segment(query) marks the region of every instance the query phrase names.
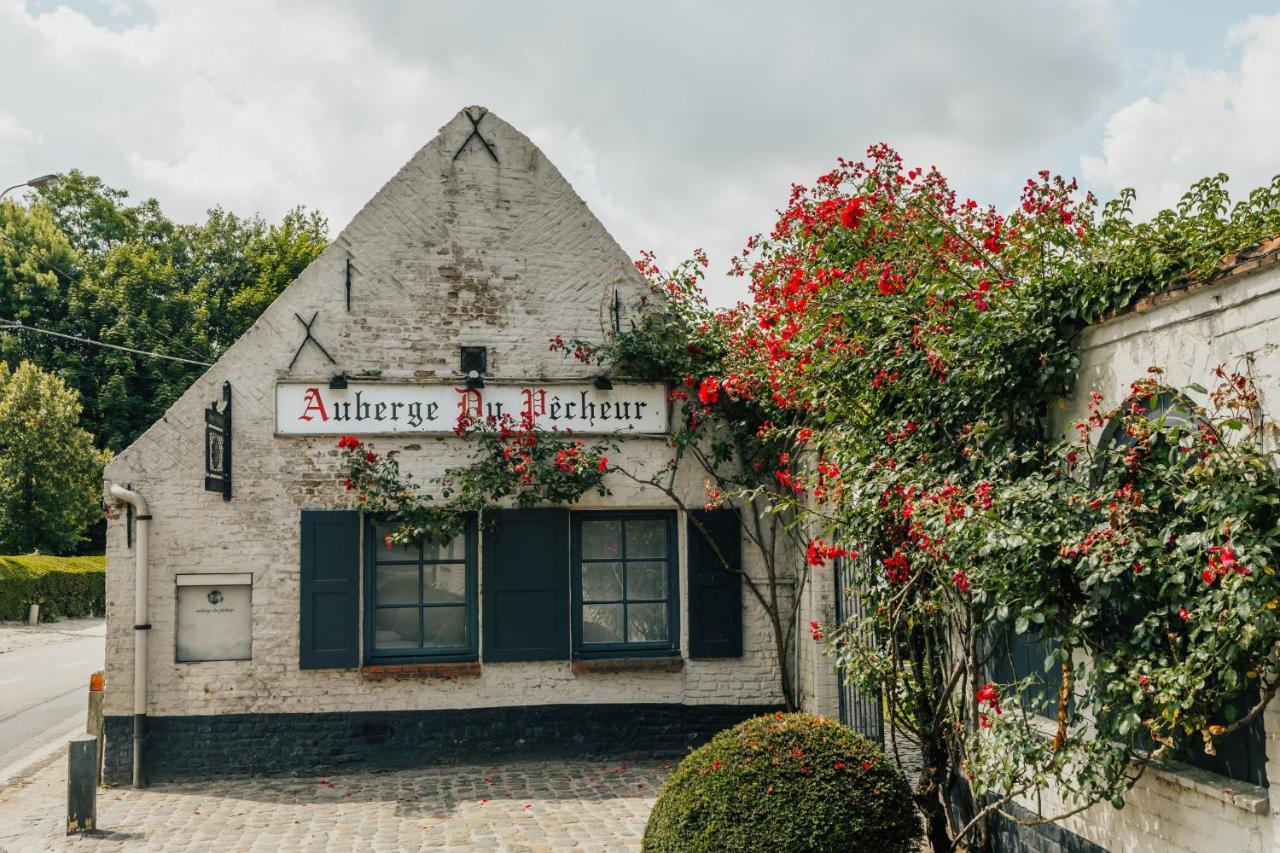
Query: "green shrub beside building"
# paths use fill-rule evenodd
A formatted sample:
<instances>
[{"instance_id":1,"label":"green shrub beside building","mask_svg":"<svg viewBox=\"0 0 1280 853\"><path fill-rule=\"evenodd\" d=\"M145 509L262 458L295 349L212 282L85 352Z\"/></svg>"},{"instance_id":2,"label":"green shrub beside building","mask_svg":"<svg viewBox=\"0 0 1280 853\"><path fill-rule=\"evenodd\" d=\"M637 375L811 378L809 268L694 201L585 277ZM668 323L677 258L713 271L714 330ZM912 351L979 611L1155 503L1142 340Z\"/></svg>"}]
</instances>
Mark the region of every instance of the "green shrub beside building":
<instances>
[{"instance_id":1,"label":"green shrub beside building","mask_svg":"<svg viewBox=\"0 0 1280 853\"><path fill-rule=\"evenodd\" d=\"M722 732L686 757L667 781L650 816L642 843L645 853L711 853L715 851L810 851L819 853L906 853L916 849L922 833L921 820L905 778L879 747L844 726L826 718L800 713L759 716Z\"/></svg>"},{"instance_id":2,"label":"green shrub beside building","mask_svg":"<svg viewBox=\"0 0 1280 853\"><path fill-rule=\"evenodd\" d=\"M0 621L25 620L31 603L40 604L42 621L84 617L93 614L103 614L105 610L105 558L101 556L61 557L30 555L0 557Z\"/></svg>"}]
</instances>

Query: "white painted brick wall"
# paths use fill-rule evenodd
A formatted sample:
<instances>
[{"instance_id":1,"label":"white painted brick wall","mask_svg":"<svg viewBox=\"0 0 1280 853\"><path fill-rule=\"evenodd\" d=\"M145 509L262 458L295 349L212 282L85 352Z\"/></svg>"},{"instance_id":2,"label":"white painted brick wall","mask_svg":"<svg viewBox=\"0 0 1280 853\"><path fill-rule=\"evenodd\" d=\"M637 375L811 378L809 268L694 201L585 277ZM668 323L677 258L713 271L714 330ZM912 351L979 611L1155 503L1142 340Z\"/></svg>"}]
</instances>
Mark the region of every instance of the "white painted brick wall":
<instances>
[{"instance_id":1,"label":"white painted brick wall","mask_svg":"<svg viewBox=\"0 0 1280 853\"><path fill-rule=\"evenodd\" d=\"M548 351L547 341L554 333L598 340L609 325L609 301L619 291L624 323L648 288L629 260L559 173L527 138L491 114L480 125L501 159L497 164L473 141L456 161L452 156L472 129L460 113L380 190L333 243L160 421L108 466L107 481L132 484L151 504L149 713L159 715L266 712L456 708L551 703L658 702L769 704L781 701L768 621L754 602L745 603L744 656L731 661L687 661L681 673L572 675L567 662L486 663L479 679L366 682L354 671L299 671L299 513L302 508L345 508L335 439L274 436L274 384L280 379L325 381L338 370L417 380L455 379L460 344L486 345L496 379L586 379L593 370ZM174 664L174 576L180 572L253 572L253 655L250 661ZM133 553L126 549L123 515L107 527L107 714L132 713ZM226 379L234 393L234 500L203 490L203 413ZM451 437L378 439L379 450L401 449L402 467L420 482L470 457L464 441ZM667 507L666 497L611 475L612 497L587 496L582 507ZM661 439L632 439L615 459L631 469L658 470L670 454ZM304 334L295 312L308 320L317 311L314 334L338 362L332 366L310 344L287 369ZM682 471L679 485L693 506L702 504L702 478ZM345 311L344 271L348 253L353 261L352 311ZM687 649L687 614L681 606L682 648ZM748 572L762 574L744 543Z\"/></svg>"},{"instance_id":2,"label":"white painted brick wall","mask_svg":"<svg viewBox=\"0 0 1280 853\"><path fill-rule=\"evenodd\" d=\"M1276 360L1280 337L1280 269L1273 268L1250 275L1229 279L1161 304L1149 311L1126 314L1087 330L1082 334L1083 358L1074 397L1055 415L1061 431L1086 416L1090 390L1102 393L1106 409L1127 399L1130 382L1146 376L1147 366L1164 367L1166 382L1182 388L1194 382L1211 389L1215 383L1212 371L1219 363L1243 369L1250 360L1269 425L1280 412L1280 361ZM1280 804L1268 801L1261 815L1230 802L1223 794L1191 789L1166 775L1148 771L1130 795L1123 811L1103 804L1063 823L1068 829L1110 850L1164 853L1272 853L1280 848ZM1264 714L1268 779L1280 783L1280 708L1273 702ZM1062 807L1046 798L1043 803L1045 815ZM1222 779L1222 788L1231 787L1231 781Z\"/></svg>"},{"instance_id":3,"label":"white painted brick wall","mask_svg":"<svg viewBox=\"0 0 1280 853\"><path fill-rule=\"evenodd\" d=\"M801 594L801 604L797 619L799 692L798 701L802 710L836 719L839 717L837 676L832 658L826 654L825 641L815 641L810 635L810 621L817 621L824 629L836 622L834 566L829 566L808 569L808 577Z\"/></svg>"}]
</instances>

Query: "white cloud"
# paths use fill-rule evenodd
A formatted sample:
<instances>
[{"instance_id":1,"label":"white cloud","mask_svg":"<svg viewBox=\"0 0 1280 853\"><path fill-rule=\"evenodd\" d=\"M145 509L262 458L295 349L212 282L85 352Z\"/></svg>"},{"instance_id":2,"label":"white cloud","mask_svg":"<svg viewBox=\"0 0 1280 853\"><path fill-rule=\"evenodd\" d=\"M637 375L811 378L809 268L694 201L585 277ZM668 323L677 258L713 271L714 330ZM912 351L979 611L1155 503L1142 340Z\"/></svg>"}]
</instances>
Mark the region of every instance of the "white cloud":
<instances>
[{"instance_id":1,"label":"white cloud","mask_svg":"<svg viewBox=\"0 0 1280 853\"><path fill-rule=\"evenodd\" d=\"M1163 87L1157 96L1142 98L1115 112L1106 122L1101 155L1081 157L1082 174L1094 189L1108 195L1130 186L1137 190L1136 214L1145 217L1176 202L1191 183L1205 176L1227 171L1237 198L1280 173L1280 111L1276 105L1276 87L1280 80L1280 15L1272 17L1254 17L1228 31L1227 44L1240 49L1239 66L1231 69L1197 68L1178 58L1157 74Z\"/></svg>"},{"instance_id":2,"label":"white cloud","mask_svg":"<svg viewBox=\"0 0 1280 853\"><path fill-rule=\"evenodd\" d=\"M39 134L27 128L21 126L15 117L0 109L0 163L10 163L16 161L23 149L40 145L41 139ZM0 176L0 183L7 181L6 177Z\"/></svg>"},{"instance_id":3,"label":"white cloud","mask_svg":"<svg viewBox=\"0 0 1280 853\"><path fill-rule=\"evenodd\" d=\"M4 106L17 124L44 137L40 149L19 149L10 167L22 174L81 167L138 196L155 195L176 218L196 219L212 204L273 216L298 203L319 207L338 228L462 105L482 103L531 136L560 168L628 251L651 247L670 262L703 245L720 271L748 234L768 228L792 180L808 180L880 139L897 145L912 163L937 164L954 176L962 191L977 194L1008 187L1055 159L1059 140L1104 116L1120 79L1114 9L1109 0L1081 3L1007 2L976 9L949 0L857 7L835 0L781 6L761 0L694 4L666 0L626 5L591 1L362 4L337 0L208 3L192 0L0 0L0 78L25 81L6 93ZM722 301L737 293L740 283L713 279L713 295Z\"/></svg>"}]
</instances>

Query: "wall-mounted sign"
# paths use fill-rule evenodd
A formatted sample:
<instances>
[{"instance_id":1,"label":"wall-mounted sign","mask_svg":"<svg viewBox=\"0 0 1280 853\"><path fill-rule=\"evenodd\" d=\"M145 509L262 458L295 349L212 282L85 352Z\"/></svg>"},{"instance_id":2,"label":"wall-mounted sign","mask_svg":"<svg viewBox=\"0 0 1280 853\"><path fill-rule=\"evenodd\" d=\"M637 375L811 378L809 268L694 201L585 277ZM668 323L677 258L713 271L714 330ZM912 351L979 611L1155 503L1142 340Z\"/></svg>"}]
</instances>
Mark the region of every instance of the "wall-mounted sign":
<instances>
[{"instance_id":1,"label":"wall-mounted sign","mask_svg":"<svg viewBox=\"0 0 1280 853\"><path fill-rule=\"evenodd\" d=\"M251 605L252 573L230 573L226 574L181 574L176 576L177 617L176 658L178 662L245 660L251 658Z\"/></svg>"},{"instance_id":2,"label":"wall-mounted sign","mask_svg":"<svg viewBox=\"0 0 1280 853\"><path fill-rule=\"evenodd\" d=\"M276 432L280 434L321 435L364 434L424 434L453 432L461 415L481 419L509 415L518 422L529 412L537 426L590 434L627 433L663 434L669 429L665 387L656 383L614 383L610 390L601 390L589 384L514 385L489 384L482 388L466 388L461 383L442 385L350 381L345 389L333 389L322 383L279 383L276 390Z\"/></svg>"},{"instance_id":3,"label":"wall-mounted sign","mask_svg":"<svg viewBox=\"0 0 1280 853\"><path fill-rule=\"evenodd\" d=\"M223 382L223 408L219 410L216 400L205 411L205 490L222 493L224 500L230 500L232 492L232 392L230 382Z\"/></svg>"}]
</instances>

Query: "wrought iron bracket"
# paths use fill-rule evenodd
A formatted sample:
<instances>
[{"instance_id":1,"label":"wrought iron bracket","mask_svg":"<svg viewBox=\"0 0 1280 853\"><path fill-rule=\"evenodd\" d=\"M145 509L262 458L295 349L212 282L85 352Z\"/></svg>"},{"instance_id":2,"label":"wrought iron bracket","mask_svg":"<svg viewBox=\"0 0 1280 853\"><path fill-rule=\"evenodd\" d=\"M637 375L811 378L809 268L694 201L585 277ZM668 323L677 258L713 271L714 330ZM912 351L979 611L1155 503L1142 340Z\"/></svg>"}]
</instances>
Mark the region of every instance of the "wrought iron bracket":
<instances>
[{"instance_id":1,"label":"wrought iron bracket","mask_svg":"<svg viewBox=\"0 0 1280 853\"><path fill-rule=\"evenodd\" d=\"M319 313L317 310L313 315L310 321L304 320L299 314L295 313L295 317L303 326L305 330L305 335L289 364L289 369L292 369L298 357L308 342L312 342L331 363L336 365L338 363L319 342L314 336L312 330L313 325L317 318Z\"/></svg>"},{"instance_id":2,"label":"wrought iron bracket","mask_svg":"<svg viewBox=\"0 0 1280 853\"><path fill-rule=\"evenodd\" d=\"M225 501L230 501L232 494L232 390L229 381L223 381L223 405L220 411L216 399L205 411L205 490L221 493Z\"/></svg>"},{"instance_id":3,"label":"wrought iron bracket","mask_svg":"<svg viewBox=\"0 0 1280 853\"><path fill-rule=\"evenodd\" d=\"M483 136L480 131L480 123L488 113L482 110L478 117L473 116L468 109L465 113L472 126L471 132L456 152L452 159L456 161L473 138L478 139L488 153L493 159L495 163L500 161L493 147Z\"/></svg>"}]
</instances>

